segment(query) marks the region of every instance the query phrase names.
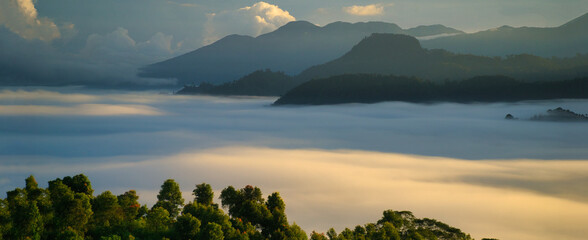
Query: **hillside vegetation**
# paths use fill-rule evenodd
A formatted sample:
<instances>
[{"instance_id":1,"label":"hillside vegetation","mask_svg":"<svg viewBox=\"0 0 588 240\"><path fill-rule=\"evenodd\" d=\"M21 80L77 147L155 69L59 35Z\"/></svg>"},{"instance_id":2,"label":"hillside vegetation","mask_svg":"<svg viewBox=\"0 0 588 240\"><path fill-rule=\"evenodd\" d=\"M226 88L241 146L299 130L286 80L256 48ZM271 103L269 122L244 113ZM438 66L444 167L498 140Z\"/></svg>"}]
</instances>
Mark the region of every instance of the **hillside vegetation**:
<instances>
[{"instance_id":1,"label":"hillside vegetation","mask_svg":"<svg viewBox=\"0 0 588 240\"><path fill-rule=\"evenodd\" d=\"M259 188L248 185L240 189L230 186L222 190L220 195L221 205L213 202L214 194L210 185L205 183L196 185L193 191L194 199L186 204L182 197L179 185L172 179L165 180L157 197L158 201L150 208L138 202L139 197L133 189L117 196L108 190L95 196L90 180L82 173L73 177L58 178L48 182L48 188L40 188L33 176L27 177L25 188L18 188L8 192L6 199L0 199L0 239L17 240L31 239L90 240L169 239L186 240L190 239L215 240L254 240L277 239L305 240L310 237L295 223L290 224L285 213L285 203L277 191L264 198ZM457 240L468 240L472 238L460 230L438 221L426 218L422 219L415 218L411 212L386 210L377 222L343 229L339 234L332 227L326 234L320 234L313 231L310 235L311 240L418 240L422 239Z\"/></svg>"},{"instance_id":2,"label":"hillside vegetation","mask_svg":"<svg viewBox=\"0 0 588 240\"><path fill-rule=\"evenodd\" d=\"M362 74L347 74L321 79L315 79L302 84L288 92L273 104L278 105L294 104L311 105L333 104L348 103L372 103L386 101L424 102L506 102L526 100L535 100L569 98L588 98L588 78L581 78L563 81L535 82L524 82L503 76L490 76L476 77L462 81L432 82L415 78L390 75Z\"/></svg>"}]
</instances>

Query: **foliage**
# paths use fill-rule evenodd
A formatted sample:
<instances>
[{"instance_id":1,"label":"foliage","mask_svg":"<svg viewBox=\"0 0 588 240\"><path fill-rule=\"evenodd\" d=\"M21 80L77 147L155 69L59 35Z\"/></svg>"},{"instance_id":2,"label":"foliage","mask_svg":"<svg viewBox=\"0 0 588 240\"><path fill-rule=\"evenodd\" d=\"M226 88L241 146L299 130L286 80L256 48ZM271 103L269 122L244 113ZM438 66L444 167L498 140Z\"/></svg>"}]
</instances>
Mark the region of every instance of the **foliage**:
<instances>
[{"instance_id":1,"label":"foliage","mask_svg":"<svg viewBox=\"0 0 588 240\"><path fill-rule=\"evenodd\" d=\"M373 103L385 101L424 102L436 102L440 101L459 102L509 102L527 100L534 100L568 98L588 98L588 77L562 81L552 81L524 82L503 76L486 76L476 77L461 81L447 81L443 83L436 83L415 78L389 75L359 74L346 74L322 79L317 79L304 83L288 92L274 103L275 105L294 104L313 105L351 103Z\"/></svg>"},{"instance_id":2,"label":"foliage","mask_svg":"<svg viewBox=\"0 0 588 240\"><path fill-rule=\"evenodd\" d=\"M167 179L163 184L159 193L157 197L158 201L156 203L153 208L161 207L166 210L169 214L171 218L177 217L180 212L181 207L184 205L184 200L182 197L179 185L172 179Z\"/></svg>"},{"instance_id":3,"label":"foliage","mask_svg":"<svg viewBox=\"0 0 588 240\"><path fill-rule=\"evenodd\" d=\"M171 179L165 181L158 197L158 202L150 209L138 204L139 197L133 189L117 196L109 191L93 196L89 179L80 173L79 177L67 177L50 181L47 189L40 188L32 175L26 179L25 189L17 188L8 192L6 199L0 199L0 239L32 240L49 239L82 240L132 240L137 239L158 240L162 239L179 240L194 240L198 239L215 240L308 240L309 236L295 223L289 225L285 212L286 205L278 192L271 193L265 200L259 188L249 185L239 189L230 186L222 190L220 198L222 203L228 210L228 215L212 201L213 193L211 186L205 183L197 185L194 191L196 200L187 204L174 217L165 207L179 211L184 202L181 198L179 185ZM401 212L386 210L379 221L345 229L339 235L332 227L326 234L313 231L310 235L311 240L374 240L426 239L467 240L472 239L460 230L433 219L417 219L409 212ZM161 202L174 203L166 205Z\"/></svg>"}]
</instances>

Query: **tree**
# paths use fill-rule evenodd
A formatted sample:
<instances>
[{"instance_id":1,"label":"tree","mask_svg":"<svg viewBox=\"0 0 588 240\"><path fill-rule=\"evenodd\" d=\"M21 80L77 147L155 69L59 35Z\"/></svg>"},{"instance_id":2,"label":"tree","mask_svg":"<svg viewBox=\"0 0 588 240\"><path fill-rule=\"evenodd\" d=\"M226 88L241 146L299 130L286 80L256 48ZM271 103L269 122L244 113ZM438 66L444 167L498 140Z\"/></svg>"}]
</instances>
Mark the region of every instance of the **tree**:
<instances>
[{"instance_id":1,"label":"tree","mask_svg":"<svg viewBox=\"0 0 588 240\"><path fill-rule=\"evenodd\" d=\"M157 203L152 207L154 208L161 207L168 211L172 219L177 217L180 212L180 208L184 205L184 200L181 193L179 185L172 179L167 179L163 184L159 193L157 197L158 199Z\"/></svg>"},{"instance_id":2,"label":"tree","mask_svg":"<svg viewBox=\"0 0 588 240\"><path fill-rule=\"evenodd\" d=\"M290 227L290 229L287 234L289 239L296 240L307 240L308 238L306 232L299 226L295 223L293 223Z\"/></svg>"},{"instance_id":3,"label":"tree","mask_svg":"<svg viewBox=\"0 0 588 240\"><path fill-rule=\"evenodd\" d=\"M139 211L141 207L141 206L138 201L139 197L136 193L136 191L134 190L130 190L118 196L117 195L118 203L121 208L123 213L123 217L124 221L131 221L139 217Z\"/></svg>"},{"instance_id":4,"label":"tree","mask_svg":"<svg viewBox=\"0 0 588 240\"><path fill-rule=\"evenodd\" d=\"M22 189L18 188L14 190L7 192L7 199L11 222L12 230L10 233L11 237L15 239L30 239L37 240L41 238L43 227L41 215L35 201L28 201L26 191Z\"/></svg>"},{"instance_id":5,"label":"tree","mask_svg":"<svg viewBox=\"0 0 588 240\"><path fill-rule=\"evenodd\" d=\"M86 225L93 213L91 208L90 199L88 195L84 193L75 193L59 179L57 179L49 182L49 191L51 200L53 203L54 214L53 223L57 229L55 229L58 233L69 229L68 231L75 231L77 235L83 237L86 227Z\"/></svg>"},{"instance_id":6,"label":"tree","mask_svg":"<svg viewBox=\"0 0 588 240\"><path fill-rule=\"evenodd\" d=\"M221 226L215 223L211 222L210 222L205 226L203 234L203 239L212 240L223 240L224 238L224 234Z\"/></svg>"},{"instance_id":7,"label":"tree","mask_svg":"<svg viewBox=\"0 0 588 240\"><path fill-rule=\"evenodd\" d=\"M400 235L397 229L389 222L383 222L378 233L379 236L378 239L387 240L401 240Z\"/></svg>"},{"instance_id":8,"label":"tree","mask_svg":"<svg viewBox=\"0 0 588 240\"><path fill-rule=\"evenodd\" d=\"M310 236L310 240L327 240L327 238L324 234L320 234L314 231L313 231Z\"/></svg>"},{"instance_id":9,"label":"tree","mask_svg":"<svg viewBox=\"0 0 588 240\"><path fill-rule=\"evenodd\" d=\"M146 221L147 225L147 229L152 233L158 235L162 235L166 233L167 231L171 222L170 216L169 212L165 209L161 207L153 207L147 214Z\"/></svg>"},{"instance_id":10,"label":"tree","mask_svg":"<svg viewBox=\"0 0 588 240\"><path fill-rule=\"evenodd\" d=\"M94 190L92 188L91 183L87 176L83 174L78 174L73 177L73 178L69 176L63 178L63 183L71 188L71 190L75 192L76 193L81 193L86 194L90 199L93 195Z\"/></svg>"},{"instance_id":11,"label":"tree","mask_svg":"<svg viewBox=\"0 0 588 240\"><path fill-rule=\"evenodd\" d=\"M327 233L328 234L326 234L329 239L330 240L338 239L337 238L337 234L334 228L330 228Z\"/></svg>"},{"instance_id":12,"label":"tree","mask_svg":"<svg viewBox=\"0 0 588 240\"><path fill-rule=\"evenodd\" d=\"M210 184L203 183L201 184L196 185L196 187L193 191L193 195L195 195L195 202L205 205L211 205L213 202L214 193Z\"/></svg>"},{"instance_id":13,"label":"tree","mask_svg":"<svg viewBox=\"0 0 588 240\"><path fill-rule=\"evenodd\" d=\"M177 218L177 220L174 224L174 229L178 239L187 240L191 239L194 240L196 239L198 234L200 231L201 222L195 217L188 213L187 214L183 214Z\"/></svg>"},{"instance_id":14,"label":"tree","mask_svg":"<svg viewBox=\"0 0 588 240\"><path fill-rule=\"evenodd\" d=\"M8 231L12 228L11 224L10 213L8 203L6 200L0 198L0 240L5 239L7 239L7 235Z\"/></svg>"},{"instance_id":15,"label":"tree","mask_svg":"<svg viewBox=\"0 0 588 240\"><path fill-rule=\"evenodd\" d=\"M93 218L93 224L97 227L110 228L116 226L121 225L123 220L123 213L122 209L118 203L117 197L113 195L110 191L106 191L95 197L92 202L92 209L94 213Z\"/></svg>"}]
</instances>

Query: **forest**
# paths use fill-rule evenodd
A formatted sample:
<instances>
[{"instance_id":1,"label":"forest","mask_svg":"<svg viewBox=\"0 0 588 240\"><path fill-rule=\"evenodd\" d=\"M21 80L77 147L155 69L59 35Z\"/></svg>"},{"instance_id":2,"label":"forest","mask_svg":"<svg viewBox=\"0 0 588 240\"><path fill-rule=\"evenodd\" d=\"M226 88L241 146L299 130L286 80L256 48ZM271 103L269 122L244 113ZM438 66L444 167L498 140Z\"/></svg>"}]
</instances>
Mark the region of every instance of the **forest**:
<instances>
[{"instance_id":1,"label":"forest","mask_svg":"<svg viewBox=\"0 0 588 240\"><path fill-rule=\"evenodd\" d=\"M399 101L423 103L432 102L457 102L461 103L482 102L512 102L528 100L565 99L563 98L583 99L588 98L588 78L578 78L570 80L525 82L504 76L479 76L460 81L433 82L413 77L373 74L346 74L322 79L315 79L302 84L288 92L274 103L274 105L296 104L307 105L337 104L348 103L373 103L385 101Z\"/></svg>"},{"instance_id":2,"label":"forest","mask_svg":"<svg viewBox=\"0 0 588 240\"><path fill-rule=\"evenodd\" d=\"M179 185L172 179L168 179L162 184L155 204L150 208L139 203L139 197L134 189L117 196L107 190L95 196L90 180L83 173L72 177L68 176L49 181L48 188L40 188L33 175L25 179L25 188L17 188L6 193L6 199L0 199L0 239L30 240L49 239L74 240L93 240L168 239L255 240L273 239L352 240L448 239L465 240L473 238L458 229L433 219L417 219L411 212L386 210L378 221L345 229L338 233L332 228L325 233L312 232L309 236L297 223L290 224L285 213L285 204L279 193L275 192L264 198L260 188L248 185L240 189L229 186L222 190L220 196L221 204L214 203L214 193L210 184L205 183L197 184L193 192L194 199L186 204L182 196Z\"/></svg>"}]
</instances>

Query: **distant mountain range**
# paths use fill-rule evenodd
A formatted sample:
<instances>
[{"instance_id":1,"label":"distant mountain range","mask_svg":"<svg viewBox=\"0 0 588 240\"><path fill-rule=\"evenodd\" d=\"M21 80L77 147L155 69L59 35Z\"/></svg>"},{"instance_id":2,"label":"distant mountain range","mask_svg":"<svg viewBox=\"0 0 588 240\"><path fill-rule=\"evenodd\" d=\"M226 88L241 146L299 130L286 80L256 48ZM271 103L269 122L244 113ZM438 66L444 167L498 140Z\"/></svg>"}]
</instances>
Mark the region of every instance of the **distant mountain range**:
<instances>
[{"instance_id":1,"label":"distant mountain range","mask_svg":"<svg viewBox=\"0 0 588 240\"><path fill-rule=\"evenodd\" d=\"M514 54L529 54L546 57L568 57L576 55L578 53L588 53L588 13L558 27L549 28L527 27L521 27L517 28L506 26L470 34L464 34L428 40L421 42L424 47L430 49L445 49L452 52L461 53L490 56L504 56Z\"/></svg>"},{"instance_id":2,"label":"distant mountain range","mask_svg":"<svg viewBox=\"0 0 588 240\"><path fill-rule=\"evenodd\" d=\"M579 55L572 58L559 59L555 58L544 58L527 54L510 56L505 58L495 57L489 57L461 54L456 54L443 50L424 50L416 38L405 35L375 33L361 41L343 56L327 63L311 67L299 74L296 78L302 82L314 79L324 78L337 75L362 73L404 76L411 76L432 81L451 80L461 80L477 76L490 75L503 75L526 81L560 80L588 76L588 55Z\"/></svg>"},{"instance_id":3,"label":"distant mountain range","mask_svg":"<svg viewBox=\"0 0 588 240\"><path fill-rule=\"evenodd\" d=\"M249 36L233 35L228 36L212 44L180 56L161 62L146 66L140 70L139 76L155 78L177 78L180 84L187 84L207 82L216 84L232 81L260 69L271 69L277 71L282 71L290 75L295 75L308 67L326 62L341 56L365 37L373 33L390 33L405 34L420 37L430 37L441 35L462 34L462 31L440 25L424 26L408 29L403 29L395 24L380 22L354 23L337 22L321 27L305 21L291 22L272 32L254 38Z\"/></svg>"},{"instance_id":4,"label":"distant mountain range","mask_svg":"<svg viewBox=\"0 0 588 240\"><path fill-rule=\"evenodd\" d=\"M465 78L477 75L503 74L518 78L542 78L546 79L567 74L569 78L575 77L580 72L585 73L587 69L573 69L573 60L562 61L536 57L531 55L547 57L558 56L572 57L579 53L588 53L588 13L561 26L553 28L543 28L527 27L515 28L506 26L470 34L466 34L458 30L440 25L422 26L405 30L394 24L381 22L354 23L336 22L322 27L303 21L291 22L274 31L254 38L248 36L230 35L212 44L183 55L161 62L146 66L140 70L139 76L155 78L177 78L180 84L207 83L218 84L233 81L259 69L270 69L294 76L305 70L297 79L308 80L314 77L323 77L352 72L350 69L334 69L335 66L341 67L349 62L363 58L374 63L369 72L356 66L356 73L364 72L416 76L428 79ZM398 54L401 47L387 45L383 49L372 48L372 53L378 55L379 59L388 61L392 58L398 58L391 62L384 63L369 59L369 54L353 50L340 59L353 46L373 33L387 33L402 34L417 37L424 48L431 49L444 49L455 53L472 54L487 56L511 56L500 61L495 59L455 54L446 51L417 49L416 44L412 40L411 55L404 59ZM508 66L511 62L526 66L522 70ZM435 57L444 59L441 64L432 64L430 59ZM319 67L307 68L328 62L330 63ZM387 57L378 51L394 54ZM501 65L498 69L505 72L497 72L496 64ZM534 70L539 65L541 72ZM471 65L478 65L472 71ZM369 51L371 46L363 46ZM422 63L423 57L429 60ZM544 69L552 69L548 73ZM560 69L566 69L565 74Z\"/></svg>"}]
</instances>

